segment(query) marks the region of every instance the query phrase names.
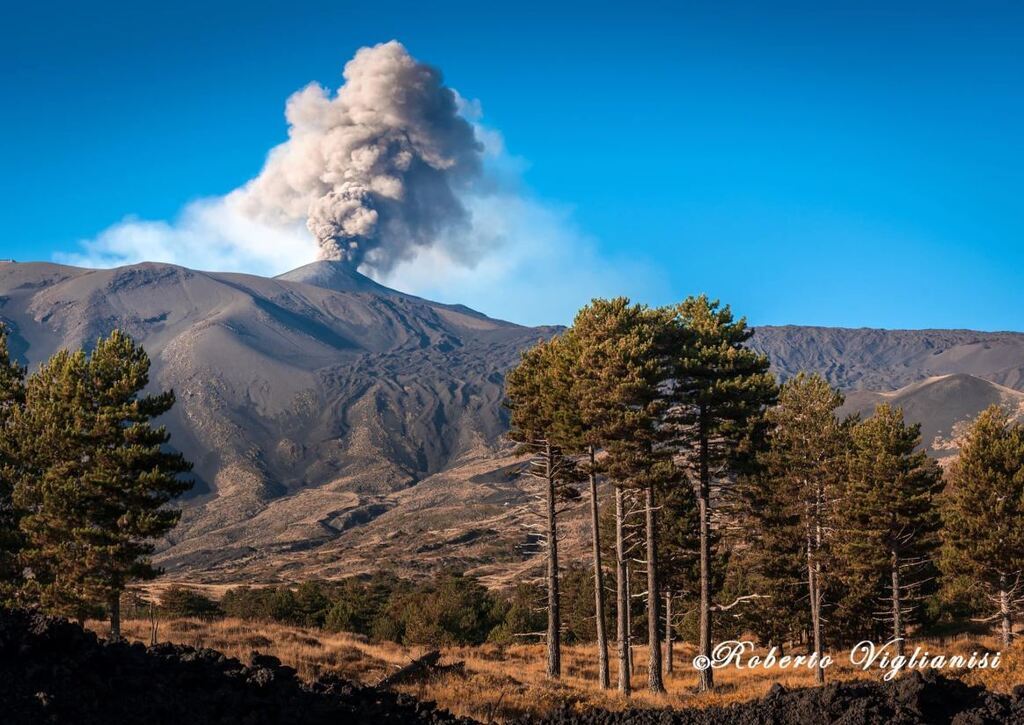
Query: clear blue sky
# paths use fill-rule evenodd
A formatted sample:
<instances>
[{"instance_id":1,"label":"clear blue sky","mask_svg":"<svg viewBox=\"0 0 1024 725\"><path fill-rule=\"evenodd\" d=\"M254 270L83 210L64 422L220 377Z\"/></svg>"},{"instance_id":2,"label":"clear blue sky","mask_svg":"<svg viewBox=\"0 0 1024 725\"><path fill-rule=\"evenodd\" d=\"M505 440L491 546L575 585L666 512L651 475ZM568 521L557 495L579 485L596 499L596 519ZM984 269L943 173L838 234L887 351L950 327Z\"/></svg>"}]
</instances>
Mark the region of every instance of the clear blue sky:
<instances>
[{"instance_id":1,"label":"clear blue sky","mask_svg":"<svg viewBox=\"0 0 1024 725\"><path fill-rule=\"evenodd\" d=\"M312 79L336 88L342 65L361 46L397 38L417 57L443 69L448 84L482 103L486 125L500 130L510 152L529 162L523 180L538 198L571 207L574 221L609 261L634 258L658 273L657 283L636 279L626 292L655 304L704 290L729 302L756 323L801 323L856 326L1024 329L1024 6L1018 2L847 2L563 3L192 2L61 2L6 6L0 34L0 158L3 207L0 256L50 260L131 213L147 219L171 219L190 199L227 192L258 172L268 148L284 139L283 100ZM515 320L515 301L501 304Z\"/></svg>"}]
</instances>

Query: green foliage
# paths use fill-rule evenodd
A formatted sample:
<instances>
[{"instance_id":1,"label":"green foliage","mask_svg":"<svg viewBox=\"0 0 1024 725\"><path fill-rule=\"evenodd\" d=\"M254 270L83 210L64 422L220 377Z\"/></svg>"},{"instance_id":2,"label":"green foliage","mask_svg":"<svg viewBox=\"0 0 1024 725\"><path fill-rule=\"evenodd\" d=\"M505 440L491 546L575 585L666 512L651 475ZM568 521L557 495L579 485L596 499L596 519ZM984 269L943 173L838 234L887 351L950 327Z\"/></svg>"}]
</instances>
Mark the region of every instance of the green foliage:
<instances>
[{"instance_id":1,"label":"green foliage","mask_svg":"<svg viewBox=\"0 0 1024 725\"><path fill-rule=\"evenodd\" d=\"M490 592L473 577L450 573L443 574L433 581L415 584L381 573L369 578L352 577L338 582L309 582L299 586L241 587L228 590L218 604L225 616L323 628L333 631L344 631L402 643L437 646L479 644L491 637L495 641L510 641L515 634L526 633L520 627L534 622L533 606L526 603L527 590L518 587L507 600Z\"/></svg>"},{"instance_id":2,"label":"green foliage","mask_svg":"<svg viewBox=\"0 0 1024 725\"><path fill-rule=\"evenodd\" d=\"M743 619L762 641L777 643L811 626L813 603L815 596L825 606L830 600L829 585L833 572L828 549L836 524L836 507L845 473L845 459L850 442L851 421L840 421L836 415L844 398L819 375L800 374L781 386L778 403L766 412L766 446L758 457L759 466L746 477L742 484L743 546L737 551L734 570L742 570L748 592L758 592L770 597L740 611Z\"/></svg>"},{"instance_id":3,"label":"green foliage","mask_svg":"<svg viewBox=\"0 0 1024 725\"><path fill-rule=\"evenodd\" d=\"M695 492L689 481L666 478L657 485L660 512L658 523L658 549L664 589L671 592L678 600L676 607L677 611L694 602L699 593L700 564L699 557L699 514ZM713 549L717 548L718 537L714 536Z\"/></svg>"},{"instance_id":4,"label":"green foliage","mask_svg":"<svg viewBox=\"0 0 1024 725\"><path fill-rule=\"evenodd\" d=\"M948 596L972 613L986 615L998 608L997 598L1000 591L1006 591L1011 612L1019 611L1024 567L1024 427L1011 421L1006 411L993 406L984 411L974 423L961 450L959 459L952 466L942 508L944 525L941 564Z\"/></svg>"},{"instance_id":5,"label":"green foliage","mask_svg":"<svg viewBox=\"0 0 1024 725\"><path fill-rule=\"evenodd\" d=\"M161 595L159 611L162 617L217 617L222 613L216 602L194 589L174 584Z\"/></svg>"},{"instance_id":6,"label":"green foliage","mask_svg":"<svg viewBox=\"0 0 1024 725\"><path fill-rule=\"evenodd\" d=\"M569 643L594 641L596 637L596 628L593 569L580 562L573 562L563 571L560 591L563 632L565 641Z\"/></svg>"},{"instance_id":7,"label":"green foliage","mask_svg":"<svg viewBox=\"0 0 1024 725\"><path fill-rule=\"evenodd\" d=\"M18 525L25 540L20 560L30 574L21 594L52 612L78 618L96 615L100 605L116 598L130 580L151 579L160 572L150 562L154 541L175 527L181 513L165 505L192 485L178 476L192 468L181 455L164 450L169 437L165 429L151 427L150 420L168 411L174 404L174 392L140 395L148 384L149 358L126 334L116 331L98 342L92 353L60 351L26 382L24 405L15 410L11 427L18 454L13 500L23 514Z\"/></svg>"},{"instance_id":8,"label":"green foliage","mask_svg":"<svg viewBox=\"0 0 1024 725\"><path fill-rule=\"evenodd\" d=\"M674 428L675 443L680 450L688 454L692 477L699 481L706 469L717 469L719 479L743 469L743 465L750 463L765 408L776 402L777 385L767 357L752 350L745 345L753 333L743 318L735 320L730 308L701 295L689 298L671 310L673 326L668 340L672 376L671 407L668 420Z\"/></svg>"},{"instance_id":9,"label":"green foliage","mask_svg":"<svg viewBox=\"0 0 1024 725\"><path fill-rule=\"evenodd\" d=\"M595 299L577 313L572 326L564 337L565 374L570 382L571 413L575 416L577 449L588 443L598 448L608 448L618 441L656 440L654 426L661 407L658 387L665 374L660 345L663 341L665 318L662 313L620 297L610 300Z\"/></svg>"},{"instance_id":10,"label":"green foliage","mask_svg":"<svg viewBox=\"0 0 1024 725\"><path fill-rule=\"evenodd\" d=\"M455 574L442 575L437 583L426 590L407 595L402 619L405 625L403 641L407 643L439 646L482 643L497 623L492 620L493 603L487 590L473 578Z\"/></svg>"},{"instance_id":11,"label":"green foliage","mask_svg":"<svg viewBox=\"0 0 1024 725\"><path fill-rule=\"evenodd\" d=\"M343 581L333 592L330 608L326 616L324 624L325 628L334 631L343 631L367 634L372 633L376 618L380 616L392 592L392 586L380 579L367 582L353 577ZM384 639L394 639L393 635Z\"/></svg>"},{"instance_id":12,"label":"green foliage","mask_svg":"<svg viewBox=\"0 0 1024 725\"><path fill-rule=\"evenodd\" d=\"M519 364L509 372L506 378L506 406L511 410L509 435L512 440L525 444L531 444L541 440L550 440L553 445L560 446L576 424L572 418L570 408L567 404L570 384L565 368L567 361L563 339L557 337L550 340L543 340L523 352Z\"/></svg>"},{"instance_id":13,"label":"green foliage","mask_svg":"<svg viewBox=\"0 0 1024 725\"><path fill-rule=\"evenodd\" d=\"M17 558L23 542L19 528L20 513L14 505L13 490L21 456L16 440L14 426L16 412L24 404L24 368L11 359L7 344L7 335L0 325L0 603L11 602L21 581L21 568L18 564Z\"/></svg>"},{"instance_id":14,"label":"green foliage","mask_svg":"<svg viewBox=\"0 0 1024 725\"><path fill-rule=\"evenodd\" d=\"M937 499L942 487L941 474L936 463L918 448L920 442L920 425L905 423L902 411L881 403L871 417L854 425L840 521L834 547L841 566L844 595L838 606L836 620L854 637L870 627L872 614L892 606L891 577L895 568L899 574L907 611L901 616L905 621L918 612L918 604L935 576L934 559L939 543L940 522Z\"/></svg>"},{"instance_id":15,"label":"green foliage","mask_svg":"<svg viewBox=\"0 0 1024 725\"><path fill-rule=\"evenodd\" d=\"M488 641L501 645L518 644L530 641L529 635L542 631L546 625L546 617L543 611L543 605L546 595L541 588L531 584L520 583L515 586L506 599L498 600L495 615L499 622L488 635Z\"/></svg>"}]
</instances>

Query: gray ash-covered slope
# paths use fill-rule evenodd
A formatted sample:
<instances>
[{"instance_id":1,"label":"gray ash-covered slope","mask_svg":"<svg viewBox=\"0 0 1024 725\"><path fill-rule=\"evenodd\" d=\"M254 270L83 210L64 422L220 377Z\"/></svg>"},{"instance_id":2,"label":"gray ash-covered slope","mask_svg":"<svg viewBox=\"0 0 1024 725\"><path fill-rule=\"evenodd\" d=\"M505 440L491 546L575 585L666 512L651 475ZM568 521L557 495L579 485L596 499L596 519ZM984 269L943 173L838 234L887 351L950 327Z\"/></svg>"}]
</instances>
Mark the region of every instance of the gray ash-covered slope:
<instances>
[{"instance_id":1,"label":"gray ash-covered slope","mask_svg":"<svg viewBox=\"0 0 1024 725\"><path fill-rule=\"evenodd\" d=\"M182 521L160 558L170 568L231 569L293 551L316 548L392 509L397 494L430 476L498 450L506 423L501 403L503 375L524 348L551 331L501 322L459 306L440 305L389 290L339 263L319 262L275 279L239 274L206 273L165 264L142 264L109 270L90 270L42 263L0 264L0 318L10 327L14 352L34 367L61 347L88 346L115 327L125 329L146 347L153 361L153 385L176 390L179 403L165 421L179 447L195 462L197 483Z\"/></svg>"},{"instance_id":2,"label":"gray ash-covered slope","mask_svg":"<svg viewBox=\"0 0 1024 725\"><path fill-rule=\"evenodd\" d=\"M787 325L757 327L751 346L769 355L776 371L783 379L803 371L817 371L843 390L892 391L930 377L958 374L970 375L1016 390L1024 390L1024 334L1013 332L982 332L966 330L890 330L863 328L835 328Z\"/></svg>"},{"instance_id":3,"label":"gray ash-covered slope","mask_svg":"<svg viewBox=\"0 0 1024 725\"><path fill-rule=\"evenodd\" d=\"M153 360L153 387L175 388L180 402L165 419L176 445L196 464L197 487L185 503L182 523L161 546L158 560L173 575L191 580L224 581L337 577L387 566L411 575L447 565L473 571L496 583L511 581L536 564L516 545L530 542L530 521L522 506L530 499L532 482L514 476L511 456L502 438L507 422L501 403L504 374L524 348L557 328L527 328L489 318L462 306L438 304L383 287L343 263L317 262L272 279L249 275L200 272L166 264L141 264L110 270L91 270L44 263L0 263L0 319L12 329L12 350L33 368L61 347L88 346L115 328L123 328L145 345ZM848 392L847 410L867 412L881 399L897 403L922 424L933 453L955 452L956 431L991 401L1015 405L1024 386L1024 334L957 331L896 331L790 327L759 327L751 345L770 354L776 371L785 378L801 370L817 371ZM566 521L566 550L585 545L584 517Z\"/></svg>"},{"instance_id":4,"label":"gray ash-covered slope","mask_svg":"<svg viewBox=\"0 0 1024 725\"><path fill-rule=\"evenodd\" d=\"M992 404L1000 405L1019 416L1024 415L1024 334L1009 332L981 332L962 330L890 330L786 326L758 328L750 345L770 356L775 372L784 379L803 371L818 372L846 393L846 402L841 412L868 416L878 403L885 402L903 409L907 419L921 424L924 446L942 461L955 455L967 427L980 411Z\"/></svg>"}]
</instances>

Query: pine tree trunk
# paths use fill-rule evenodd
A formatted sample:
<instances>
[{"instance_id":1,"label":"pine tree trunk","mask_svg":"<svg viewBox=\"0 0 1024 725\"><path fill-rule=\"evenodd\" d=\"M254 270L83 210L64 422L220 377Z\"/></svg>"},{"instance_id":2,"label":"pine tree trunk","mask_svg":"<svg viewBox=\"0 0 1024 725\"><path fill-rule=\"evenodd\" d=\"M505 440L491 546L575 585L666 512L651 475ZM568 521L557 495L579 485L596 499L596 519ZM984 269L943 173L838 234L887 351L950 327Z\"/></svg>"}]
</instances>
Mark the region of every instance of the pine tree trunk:
<instances>
[{"instance_id":1,"label":"pine tree trunk","mask_svg":"<svg viewBox=\"0 0 1024 725\"><path fill-rule=\"evenodd\" d=\"M814 563L813 540L808 529L807 542L807 563L809 600L811 611L811 623L812 635L809 639L814 652L818 651L820 643L819 599L817 590L816 569ZM815 675L816 684L824 684L824 674L822 668L817 668Z\"/></svg>"},{"instance_id":2,"label":"pine tree trunk","mask_svg":"<svg viewBox=\"0 0 1024 725\"><path fill-rule=\"evenodd\" d=\"M599 524L599 509L597 485L595 470L595 451L592 444L589 448L590 466L590 473L589 477L591 501L592 547L594 574L595 607L596 617L596 628L599 668L599 685L601 689L609 689L609 671L607 637L605 629L605 621L604 582L601 555Z\"/></svg>"},{"instance_id":3,"label":"pine tree trunk","mask_svg":"<svg viewBox=\"0 0 1024 725\"><path fill-rule=\"evenodd\" d=\"M631 678L634 673L634 657L632 627L632 586L631 577L632 573L627 560L625 571L626 593L625 621L626 629L626 640L627 668Z\"/></svg>"},{"instance_id":4,"label":"pine tree trunk","mask_svg":"<svg viewBox=\"0 0 1024 725\"><path fill-rule=\"evenodd\" d=\"M673 601L671 592L666 592L665 597L665 657L664 670L667 675L673 673L673 662L674 658L673 647L674 642L672 621L672 605Z\"/></svg>"},{"instance_id":5,"label":"pine tree trunk","mask_svg":"<svg viewBox=\"0 0 1024 725\"><path fill-rule=\"evenodd\" d=\"M811 619L812 633L810 639L811 645L819 663L823 655L821 606L822 607L820 552L822 540L821 527L821 507L822 491L819 483L815 490L815 499L813 509L813 531L809 520L807 530L807 558L809 597L811 609ZM824 684L825 678L824 670L820 665L815 668L815 682L819 685Z\"/></svg>"},{"instance_id":6,"label":"pine tree trunk","mask_svg":"<svg viewBox=\"0 0 1024 725\"><path fill-rule=\"evenodd\" d=\"M1011 609L1010 604L1010 595L1007 585L1007 577L1004 575L1000 575L1000 590L999 595L1001 622L1001 634L1002 646L1006 648L1010 647L1012 639L1012 630L1013 626Z\"/></svg>"},{"instance_id":7,"label":"pine tree trunk","mask_svg":"<svg viewBox=\"0 0 1024 725\"><path fill-rule=\"evenodd\" d=\"M109 640L116 641L121 639L120 597L120 592L116 592L109 600L110 630Z\"/></svg>"},{"instance_id":8,"label":"pine tree trunk","mask_svg":"<svg viewBox=\"0 0 1024 725\"><path fill-rule=\"evenodd\" d=\"M548 557L547 566L548 600L547 653L547 677L554 679L560 679L560 634L558 545L556 522L556 505L553 451L550 442L545 442L545 470L547 486L547 529Z\"/></svg>"},{"instance_id":9,"label":"pine tree trunk","mask_svg":"<svg viewBox=\"0 0 1024 725\"><path fill-rule=\"evenodd\" d=\"M905 654L905 644L903 635L902 614L902 607L900 585L900 573L899 560L896 552L894 550L891 554L891 588L893 627L893 637L896 641L896 647L897 655L902 656Z\"/></svg>"},{"instance_id":10,"label":"pine tree trunk","mask_svg":"<svg viewBox=\"0 0 1024 725\"><path fill-rule=\"evenodd\" d=\"M616 485L615 490L616 569L616 606L618 673L618 690L628 696L631 691L629 654L628 645L628 608L629 598L624 545L623 524L624 520L623 501L623 487Z\"/></svg>"},{"instance_id":11,"label":"pine tree trunk","mask_svg":"<svg viewBox=\"0 0 1024 725\"><path fill-rule=\"evenodd\" d=\"M661 652L659 628L660 591L658 577L655 508L655 495L653 485L648 485L645 490L646 548L647 575L648 629L649 662L648 667L648 685L651 692L660 693L665 691L661 672Z\"/></svg>"},{"instance_id":12,"label":"pine tree trunk","mask_svg":"<svg viewBox=\"0 0 1024 725\"><path fill-rule=\"evenodd\" d=\"M700 423L700 447L698 503L700 548L700 594L699 617L699 639L698 654L706 658L710 662L712 646L712 633L710 580L711 576L710 503L709 447L708 443L707 422L702 408ZM713 671L710 666L699 670L698 691L704 692L713 689Z\"/></svg>"}]
</instances>

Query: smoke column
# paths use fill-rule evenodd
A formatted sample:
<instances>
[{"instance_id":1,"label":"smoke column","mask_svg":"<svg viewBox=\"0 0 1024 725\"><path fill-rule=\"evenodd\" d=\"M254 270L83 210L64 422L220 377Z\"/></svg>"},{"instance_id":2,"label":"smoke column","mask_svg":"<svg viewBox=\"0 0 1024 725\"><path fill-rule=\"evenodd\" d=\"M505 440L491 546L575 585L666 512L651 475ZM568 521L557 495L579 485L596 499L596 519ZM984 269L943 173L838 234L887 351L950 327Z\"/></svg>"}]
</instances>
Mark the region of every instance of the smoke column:
<instances>
[{"instance_id":1,"label":"smoke column","mask_svg":"<svg viewBox=\"0 0 1024 725\"><path fill-rule=\"evenodd\" d=\"M322 259L342 260L386 274L398 263L414 256L417 248L431 246L446 232L469 226L469 215L458 194L481 175L483 146L475 136L473 126L459 114L457 95L444 85L440 71L413 59L397 40L360 50L344 67L344 83L334 96L315 83L291 96L285 106L290 138L271 151L260 175L229 196L253 220L277 226L304 221L318 243Z\"/></svg>"}]
</instances>

